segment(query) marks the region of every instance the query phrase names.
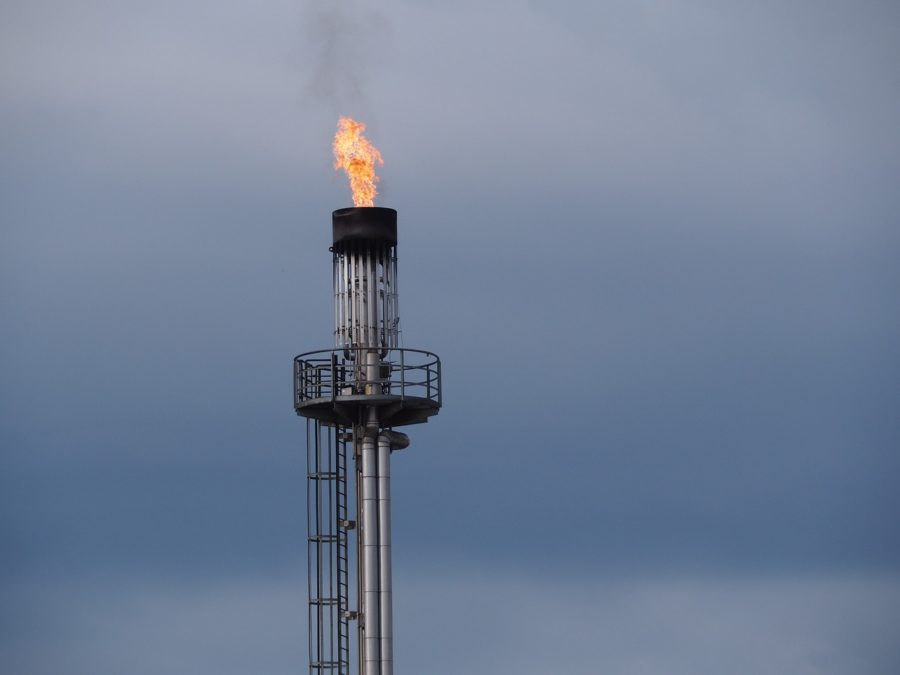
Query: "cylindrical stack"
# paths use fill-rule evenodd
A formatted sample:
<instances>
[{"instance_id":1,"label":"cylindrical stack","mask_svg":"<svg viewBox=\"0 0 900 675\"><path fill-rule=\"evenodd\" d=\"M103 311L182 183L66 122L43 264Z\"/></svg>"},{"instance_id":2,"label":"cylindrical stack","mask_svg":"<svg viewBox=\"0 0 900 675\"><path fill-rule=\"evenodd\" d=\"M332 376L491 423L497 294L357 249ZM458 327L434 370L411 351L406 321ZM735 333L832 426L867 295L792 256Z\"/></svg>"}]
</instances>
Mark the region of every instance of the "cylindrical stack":
<instances>
[{"instance_id":1,"label":"cylindrical stack","mask_svg":"<svg viewBox=\"0 0 900 675\"><path fill-rule=\"evenodd\" d=\"M397 288L397 213L393 209L369 207L340 209L333 213L334 348L303 353L294 358L294 409L307 420L307 456L312 459L307 472L308 505L309 667L312 675L393 675L392 551L391 532L391 451L409 446L409 439L395 428L425 422L441 409L441 363L437 355L423 350L400 348ZM356 531L356 593L352 591L353 561L351 535ZM352 647L351 622L357 620L356 650ZM351 476L349 445L352 439L355 485ZM350 668L354 650L359 667ZM350 503L355 496L355 510Z\"/></svg>"},{"instance_id":2,"label":"cylindrical stack","mask_svg":"<svg viewBox=\"0 0 900 675\"><path fill-rule=\"evenodd\" d=\"M333 213L333 251L336 345L355 366L348 384L356 394L381 395L380 371L382 358L388 350L397 346L399 330L397 291L396 245L397 241L396 211L391 208L344 208ZM359 626L360 675L393 675L392 591L390 533L391 527L390 498L390 438L381 432L377 407L369 406L357 422L358 498L360 524L358 530L358 565L361 618Z\"/></svg>"},{"instance_id":3,"label":"cylindrical stack","mask_svg":"<svg viewBox=\"0 0 900 675\"><path fill-rule=\"evenodd\" d=\"M334 244L332 248L334 276L335 325L334 333L336 346L347 350L351 355L357 349L374 348L384 350L397 346L399 330L396 245L397 241L396 211L388 208L370 207L340 209L333 213Z\"/></svg>"}]
</instances>

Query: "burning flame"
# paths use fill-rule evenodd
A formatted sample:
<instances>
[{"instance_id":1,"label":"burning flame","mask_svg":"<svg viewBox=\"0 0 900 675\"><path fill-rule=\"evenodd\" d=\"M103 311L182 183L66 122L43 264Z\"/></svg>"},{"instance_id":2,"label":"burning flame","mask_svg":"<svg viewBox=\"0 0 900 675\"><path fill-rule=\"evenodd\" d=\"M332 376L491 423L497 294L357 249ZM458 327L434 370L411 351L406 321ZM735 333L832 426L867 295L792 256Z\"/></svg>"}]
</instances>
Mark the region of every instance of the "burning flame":
<instances>
[{"instance_id":1,"label":"burning flame","mask_svg":"<svg viewBox=\"0 0 900 675\"><path fill-rule=\"evenodd\" d=\"M384 163L380 153L362 133L366 127L364 123L343 116L338 119L338 129L333 142L333 150L335 158L334 170L344 169L348 176L352 192L354 207L373 207L377 190L376 185L378 181L375 171L376 164L380 166Z\"/></svg>"}]
</instances>

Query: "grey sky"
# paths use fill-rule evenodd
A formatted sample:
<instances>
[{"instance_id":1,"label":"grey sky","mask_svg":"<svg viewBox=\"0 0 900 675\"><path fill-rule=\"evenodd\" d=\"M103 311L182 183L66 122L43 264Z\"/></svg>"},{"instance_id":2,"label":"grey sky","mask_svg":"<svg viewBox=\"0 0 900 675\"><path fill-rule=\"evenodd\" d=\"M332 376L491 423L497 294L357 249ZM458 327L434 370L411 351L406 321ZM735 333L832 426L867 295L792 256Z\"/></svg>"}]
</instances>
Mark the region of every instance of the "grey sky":
<instances>
[{"instance_id":1,"label":"grey sky","mask_svg":"<svg viewBox=\"0 0 900 675\"><path fill-rule=\"evenodd\" d=\"M398 669L456 673L459 662L426 663L447 641L472 643L473 673L581 672L706 673L880 673L897 672L898 644L900 322L897 262L900 214L898 11L888 2L343 3L249 2L7 2L0 14L0 486L0 659L20 674L75 673L248 672L215 660L240 633L257 672L286 673L304 667L303 425L290 410L290 357L330 344L329 213L350 203L344 179L332 171L329 144L338 112L362 118L385 158L380 204L399 209L401 306L405 345L433 349L445 359L445 409L394 463L398 613ZM718 634L712 654L705 632L680 626L679 615ZM543 642L528 617L540 617L553 641ZM447 602L447 616L431 617L432 602ZM119 645L102 640L114 626Z\"/></svg>"}]
</instances>

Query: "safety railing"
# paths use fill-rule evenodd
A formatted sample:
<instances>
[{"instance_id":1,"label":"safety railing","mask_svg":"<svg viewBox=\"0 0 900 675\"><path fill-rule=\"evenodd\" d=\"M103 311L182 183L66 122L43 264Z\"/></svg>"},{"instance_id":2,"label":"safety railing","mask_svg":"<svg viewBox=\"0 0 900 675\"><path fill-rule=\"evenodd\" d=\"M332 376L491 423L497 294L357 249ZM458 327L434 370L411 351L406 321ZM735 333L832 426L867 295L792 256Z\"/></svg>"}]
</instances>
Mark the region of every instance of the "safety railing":
<instances>
[{"instance_id":1,"label":"safety railing","mask_svg":"<svg viewBox=\"0 0 900 675\"><path fill-rule=\"evenodd\" d=\"M376 350L359 348L323 350L304 353L294 358L294 396L295 408L314 401L335 400L351 396L396 396L402 399L413 397L430 401L441 407L441 364L438 355L423 350L403 348Z\"/></svg>"}]
</instances>

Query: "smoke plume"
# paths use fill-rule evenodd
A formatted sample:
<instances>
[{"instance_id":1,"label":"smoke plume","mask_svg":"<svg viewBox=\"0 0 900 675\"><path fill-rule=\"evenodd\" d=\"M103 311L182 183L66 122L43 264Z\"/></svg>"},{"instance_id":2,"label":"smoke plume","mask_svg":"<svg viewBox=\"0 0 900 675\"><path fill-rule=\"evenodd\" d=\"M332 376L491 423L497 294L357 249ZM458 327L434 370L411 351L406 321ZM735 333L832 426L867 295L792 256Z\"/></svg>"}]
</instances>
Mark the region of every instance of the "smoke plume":
<instances>
[{"instance_id":1,"label":"smoke plume","mask_svg":"<svg viewBox=\"0 0 900 675\"><path fill-rule=\"evenodd\" d=\"M353 0L308 0L305 17L306 37L312 51L312 62L307 88L311 95L330 106L334 115L363 110L366 98L366 84L370 77L370 67L379 53L383 53L387 32L387 22L382 13L368 8L362 8Z\"/></svg>"}]
</instances>

